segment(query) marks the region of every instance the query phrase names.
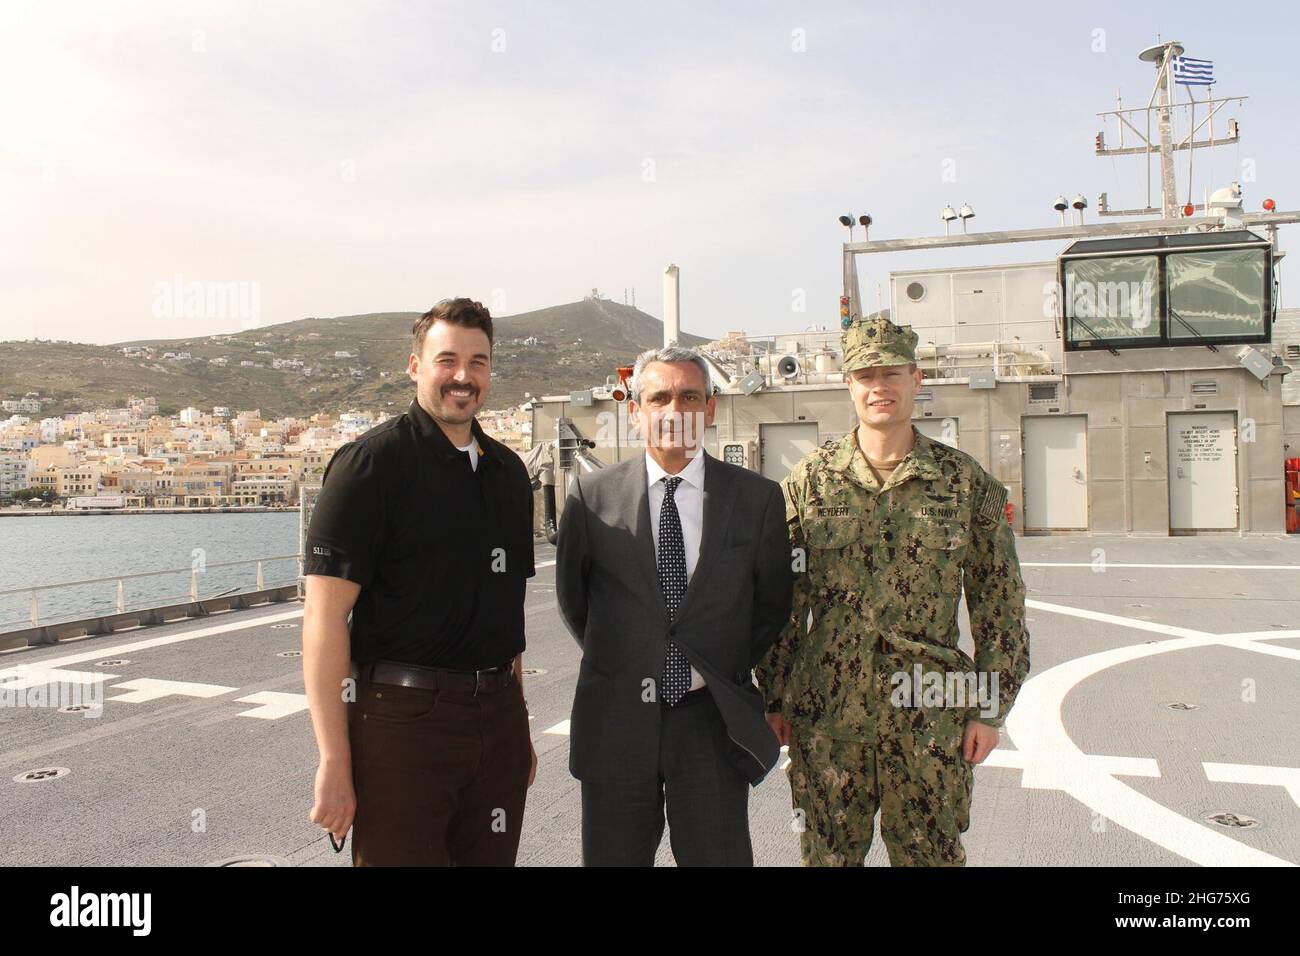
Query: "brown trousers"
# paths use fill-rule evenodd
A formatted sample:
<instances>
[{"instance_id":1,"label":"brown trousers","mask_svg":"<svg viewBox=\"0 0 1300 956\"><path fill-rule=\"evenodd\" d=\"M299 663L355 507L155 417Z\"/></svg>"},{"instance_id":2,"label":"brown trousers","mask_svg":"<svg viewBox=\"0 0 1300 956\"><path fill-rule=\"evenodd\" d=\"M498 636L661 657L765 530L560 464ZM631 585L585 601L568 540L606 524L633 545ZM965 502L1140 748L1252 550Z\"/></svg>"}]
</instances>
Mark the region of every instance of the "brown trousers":
<instances>
[{"instance_id":1,"label":"brown trousers","mask_svg":"<svg viewBox=\"0 0 1300 956\"><path fill-rule=\"evenodd\" d=\"M352 859L355 866L514 866L520 838L531 755L528 716L520 686L515 680L496 691L428 690L362 681L358 681L356 701L347 704L356 808L353 829Z\"/></svg>"}]
</instances>

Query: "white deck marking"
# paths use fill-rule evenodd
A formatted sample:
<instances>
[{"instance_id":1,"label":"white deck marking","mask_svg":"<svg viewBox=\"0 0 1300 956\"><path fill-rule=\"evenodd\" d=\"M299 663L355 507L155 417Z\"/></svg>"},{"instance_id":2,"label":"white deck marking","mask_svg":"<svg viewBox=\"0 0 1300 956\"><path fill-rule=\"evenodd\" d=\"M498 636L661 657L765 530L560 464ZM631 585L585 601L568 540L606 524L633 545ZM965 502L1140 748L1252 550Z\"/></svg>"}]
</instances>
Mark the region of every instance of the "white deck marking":
<instances>
[{"instance_id":1,"label":"white deck marking","mask_svg":"<svg viewBox=\"0 0 1300 956\"><path fill-rule=\"evenodd\" d=\"M0 690L20 690L54 683L87 685L110 679L117 679L119 675L101 672L76 671L36 665L20 665L19 667L0 670Z\"/></svg>"},{"instance_id":2,"label":"white deck marking","mask_svg":"<svg viewBox=\"0 0 1300 956\"><path fill-rule=\"evenodd\" d=\"M1196 638L1203 639L1205 643L1217 643L1217 637L1200 631L1131 618L1095 611L1028 599L1026 603L1026 607L1112 624L1123 627L1129 627L1169 636L1189 639Z\"/></svg>"},{"instance_id":3,"label":"white deck marking","mask_svg":"<svg viewBox=\"0 0 1300 956\"><path fill-rule=\"evenodd\" d=\"M1273 629L1266 631L1236 633L1224 636L1239 641L1258 641L1295 638L1300 637L1300 629L1289 630L1283 629Z\"/></svg>"},{"instance_id":4,"label":"white deck marking","mask_svg":"<svg viewBox=\"0 0 1300 956\"><path fill-rule=\"evenodd\" d=\"M1300 768L1279 767L1205 762L1203 766L1208 780L1215 782L1242 783L1283 787L1294 802L1300 807Z\"/></svg>"},{"instance_id":5,"label":"white deck marking","mask_svg":"<svg viewBox=\"0 0 1300 956\"><path fill-rule=\"evenodd\" d=\"M1005 726L1023 762L1022 786L1030 789L1061 789L1100 815L1168 850L1200 865L1251 865L1290 866L1295 864L1244 844L1189 819L1115 779L1114 772L1097 763L1077 747L1062 723L1062 706L1070 691L1082 681L1110 667L1169 652L1211 646L1227 646L1256 652L1263 649L1258 642L1289 636L1288 631L1246 635L1219 635L1037 601L1027 601L1027 605L1043 610L1171 636L1170 640L1111 649L1061 663L1025 681Z\"/></svg>"},{"instance_id":6,"label":"white deck marking","mask_svg":"<svg viewBox=\"0 0 1300 956\"><path fill-rule=\"evenodd\" d=\"M170 696L180 696L202 698L212 698L237 690L239 688L219 685L145 678L140 678L112 686L110 690L125 690L130 693L105 699L112 701L139 703L155 700Z\"/></svg>"},{"instance_id":7,"label":"white deck marking","mask_svg":"<svg viewBox=\"0 0 1300 956\"><path fill-rule=\"evenodd\" d=\"M261 705L248 710L241 711L235 716L273 720L294 714L308 709L308 700L305 694L264 691L236 699L236 703L248 703Z\"/></svg>"},{"instance_id":8,"label":"white deck marking","mask_svg":"<svg viewBox=\"0 0 1300 956\"><path fill-rule=\"evenodd\" d=\"M570 720L566 719L545 730L544 733L568 736L570 733Z\"/></svg>"},{"instance_id":9,"label":"white deck marking","mask_svg":"<svg viewBox=\"0 0 1300 956\"><path fill-rule=\"evenodd\" d=\"M51 667L77 664L88 660L105 659L151 648L180 643L204 637L257 627L301 617L304 611L300 609L262 616L253 619L212 626L124 644L105 647L96 643L93 650L43 660L32 666ZM168 624L184 623L177 621Z\"/></svg>"},{"instance_id":10,"label":"white deck marking","mask_svg":"<svg viewBox=\"0 0 1300 956\"><path fill-rule=\"evenodd\" d=\"M1300 565L1244 565L1126 563L1106 561L1101 563L1089 562L1021 562L1020 567L1107 568L1179 569L1212 570L1265 570L1300 571Z\"/></svg>"},{"instance_id":11,"label":"white deck marking","mask_svg":"<svg viewBox=\"0 0 1300 956\"><path fill-rule=\"evenodd\" d=\"M1158 763L1154 759L1103 755L1083 755L1095 772L1118 775L1160 778ZM1025 769L1025 756L1019 751L998 748L990 752L983 763L979 765L1015 769ZM1021 785L1029 789L1029 784L1025 783Z\"/></svg>"},{"instance_id":12,"label":"white deck marking","mask_svg":"<svg viewBox=\"0 0 1300 956\"><path fill-rule=\"evenodd\" d=\"M536 563L535 564L535 569L538 569L555 566L557 562L554 559L552 560Z\"/></svg>"},{"instance_id":13,"label":"white deck marking","mask_svg":"<svg viewBox=\"0 0 1300 956\"><path fill-rule=\"evenodd\" d=\"M1230 646L1296 661L1300 661L1300 649L1264 645L1251 641L1239 643L1226 641L1220 642Z\"/></svg>"}]
</instances>

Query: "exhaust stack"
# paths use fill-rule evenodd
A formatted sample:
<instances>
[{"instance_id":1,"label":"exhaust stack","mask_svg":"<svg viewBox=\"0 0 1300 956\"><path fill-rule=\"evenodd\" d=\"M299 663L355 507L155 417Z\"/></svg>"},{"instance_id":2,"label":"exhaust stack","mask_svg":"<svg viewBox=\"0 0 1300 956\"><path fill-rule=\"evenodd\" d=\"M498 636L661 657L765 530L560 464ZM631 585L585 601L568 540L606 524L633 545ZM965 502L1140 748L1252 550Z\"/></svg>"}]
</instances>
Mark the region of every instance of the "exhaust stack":
<instances>
[{"instance_id":1,"label":"exhaust stack","mask_svg":"<svg viewBox=\"0 0 1300 956\"><path fill-rule=\"evenodd\" d=\"M680 334L680 292L679 269L675 264L669 264L664 271L663 287L664 337L664 347L669 347L677 344Z\"/></svg>"}]
</instances>

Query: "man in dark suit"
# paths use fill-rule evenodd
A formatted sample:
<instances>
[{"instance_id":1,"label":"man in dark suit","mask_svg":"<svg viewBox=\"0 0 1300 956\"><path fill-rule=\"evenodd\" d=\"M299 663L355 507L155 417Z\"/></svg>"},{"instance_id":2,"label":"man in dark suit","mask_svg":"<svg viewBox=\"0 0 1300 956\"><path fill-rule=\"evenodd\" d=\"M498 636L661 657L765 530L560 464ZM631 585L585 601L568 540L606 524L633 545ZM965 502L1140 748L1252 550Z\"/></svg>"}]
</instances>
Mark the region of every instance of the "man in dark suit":
<instances>
[{"instance_id":1,"label":"man in dark suit","mask_svg":"<svg viewBox=\"0 0 1300 956\"><path fill-rule=\"evenodd\" d=\"M708 365L690 349L668 348L643 353L636 361L631 389L633 421L646 441L646 454L573 479L559 526L556 593L564 620L583 650L571 721L570 771L581 781L583 861L587 865L652 865L667 815L673 854L679 865L753 865L747 806L749 786L758 784L778 760L779 746L751 673L789 619L793 578L782 494L776 482L706 455L700 443L716 412Z\"/></svg>"}]
</instances>

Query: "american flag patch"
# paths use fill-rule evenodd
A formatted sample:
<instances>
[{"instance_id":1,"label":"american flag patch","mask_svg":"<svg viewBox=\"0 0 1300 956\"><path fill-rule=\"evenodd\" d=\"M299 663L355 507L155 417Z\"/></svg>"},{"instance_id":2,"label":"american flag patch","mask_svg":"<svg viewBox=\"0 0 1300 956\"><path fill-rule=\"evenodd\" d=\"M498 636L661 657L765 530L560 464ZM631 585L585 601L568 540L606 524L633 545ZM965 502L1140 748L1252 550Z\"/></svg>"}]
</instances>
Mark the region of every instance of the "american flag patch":
<instances>
[{"instance_id":1,"label":"american flag patch","mask_svg":"<svg viewBox=\"0 0 1300 956\"><path fill-rule=\"evenodd\" d=\"M978 516L992 522L1001 520L1004 512L1007 499L1007 488L995 481L990 481L975 509Z\"/></svg>"}]
</instances>

